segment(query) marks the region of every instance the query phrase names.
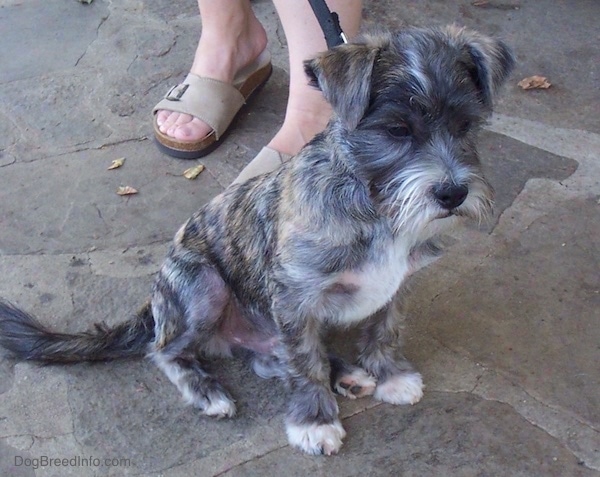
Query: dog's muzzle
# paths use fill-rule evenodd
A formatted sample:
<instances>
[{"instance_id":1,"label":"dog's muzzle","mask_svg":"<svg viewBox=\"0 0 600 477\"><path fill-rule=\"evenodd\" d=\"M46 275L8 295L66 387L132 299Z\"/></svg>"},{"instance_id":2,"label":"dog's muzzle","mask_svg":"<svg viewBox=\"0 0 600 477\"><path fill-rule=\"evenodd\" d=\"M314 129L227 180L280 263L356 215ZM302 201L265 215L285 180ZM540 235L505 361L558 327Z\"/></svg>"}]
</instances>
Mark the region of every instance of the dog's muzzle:
<instances>
[{"instance_id":1,"label":"dog's muzzle","mask_svg":"<svg viewBox=\"0 0 600 477\"><path fill-rule=\"evenodd\" d=\"M438 205L447 210L451 210L457 208L464 202L467 197L469 190L467 186L450 183L442 183L433 187L432 193Z\"/></svg>"}]
</instances>

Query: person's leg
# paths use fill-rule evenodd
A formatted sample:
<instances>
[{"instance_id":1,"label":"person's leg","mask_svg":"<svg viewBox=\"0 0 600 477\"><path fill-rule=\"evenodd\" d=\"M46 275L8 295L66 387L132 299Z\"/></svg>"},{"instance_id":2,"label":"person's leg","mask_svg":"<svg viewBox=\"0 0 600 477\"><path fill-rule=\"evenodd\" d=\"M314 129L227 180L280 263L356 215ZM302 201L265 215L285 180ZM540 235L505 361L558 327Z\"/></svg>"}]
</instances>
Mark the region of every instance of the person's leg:
<instances>
[{"instance_id":1,"label":"person's leg","mask_svg":"<svg viewBox=\"0 0 600 477\"><path fill-rule=\"evenodd\" d=\"M273 150L289 155L296 154L306 142L325 127L331 113L330 109L318 91L309 86L303 70L303 61L326 49L326 44L321 29L307 0L274 0L288 43L290 59L290 88L285 118L281 128L267 145ZM229 0L225 3L212 0L198 0L203 26L200 40L191 70L194 74L230 82L235 73L258 57L267 45L266 33L252 11L249 0ZM202 121L187 114L164 111L157 112L157 121L161 132L179 140L192 141L204 138L212 129ZM360 25L362 5L362 0L328 0L328 7L339 14L342 27L347 36L351 38L357 33ZM267 172L258 157L259 164L253 164L253 169L259 172ZM269 158L267 169L275 168L271 164L280 162Z\"/></svg>"},{"instance_id":2,"label":"person's leg","mask_svg":"<svg viewBox=\"0 0 600 477\"><path fill-rule=\"evenodd\" d=\"M234 183L244 182L252 177L273 171L295 154L319 132L324 129L331 115L331 110L320 92L308 84L303 65L304 60L312 58L319 52L328 49L321 29L308 1L274 0L288 42L290 69L290 87L285 119L280 129L268 144L239 174ZM348 38L354 37L359 30L362 13L362 0L327 0L328 6L339 15L342 28Z\"/></svg>"},{"instance_id":3,"label":"person's leg","mask_svg":"<svg viewBox=\"0 0 600 477\"><path fill-rule=\"evenodd\" d=\"M285 119L280 129L267 146L273 149L286 154L294 155L316 134L324 128L330 118L331 110L319 91L309 86L303 67L303 61L312 57L317 53L327 49L323 33L311 8L308 0L273 0L285 32L289 50L290 87ZM326 0L330 10L338 13L342 29L348 38L354 37L359 30L362 13L362 0Z\"/></svg>"},{"instance_id":4,"label":"person's leg","mask_svg":"<svg viewBox=\"0 0 600 477\"><path fill-rule=\"evenodd\" d=\"M198 0L202 25L201 36L190 72L199 76L211 78L231 83L236 72L256 59L265 48L267 43L266 33L251 9L250 0L229 0L225 1L205 0ZM164 110L157 112L157 123L161 132L179 140L190 141L202 139L211 132L211 128L200 120L189 115Z\"/></svg>"}]
</instances>

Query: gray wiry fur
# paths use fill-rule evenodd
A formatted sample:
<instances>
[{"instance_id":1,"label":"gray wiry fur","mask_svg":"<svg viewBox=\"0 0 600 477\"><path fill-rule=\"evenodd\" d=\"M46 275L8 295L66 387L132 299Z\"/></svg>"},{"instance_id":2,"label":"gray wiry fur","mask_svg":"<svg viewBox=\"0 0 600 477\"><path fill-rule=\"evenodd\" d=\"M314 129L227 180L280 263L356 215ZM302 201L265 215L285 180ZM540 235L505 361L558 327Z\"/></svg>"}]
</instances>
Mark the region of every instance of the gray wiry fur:
<instances>
[{"instance_id":1,"label":"gray wiry fur","mask_svg":"<svg viewBox=\"0 0 600 477\"><path fill-rule=\"evenodd\" d=\"M421 377L400 354L400 321L394 299L403 281L412 272L431 261L438 250L432 240L460 216L482 219L490 212L493 191L482 174L475 145L476 131L491 111L493 96L512 68L513 56L503 43L453 26L445 29L410 29L397 33L366 36L354 43L337 47L306 63L306 72L336 112L326 130L307 145L295 159L277 171L231 187L206 205L181 227L156 280L150 306L116 329L76 335L51 333L30 316L4 302L0 302L0 343L22 359L61 362L118 358L146 351L189 401L208 415L221 417L235 415L234 401L227 391L202 368L202 358L228 355L235 346L252 350L255 372L264 377L280 377L288 384L290 394L286 425L290 443L309 453L336 453L345 435L332 389L351 398L372 394L377 399L396 404L415 403L422 395ZM362 327L356 367L329 354L324 338L327 327L355 325Z\"/></svg>"}]
</instances>

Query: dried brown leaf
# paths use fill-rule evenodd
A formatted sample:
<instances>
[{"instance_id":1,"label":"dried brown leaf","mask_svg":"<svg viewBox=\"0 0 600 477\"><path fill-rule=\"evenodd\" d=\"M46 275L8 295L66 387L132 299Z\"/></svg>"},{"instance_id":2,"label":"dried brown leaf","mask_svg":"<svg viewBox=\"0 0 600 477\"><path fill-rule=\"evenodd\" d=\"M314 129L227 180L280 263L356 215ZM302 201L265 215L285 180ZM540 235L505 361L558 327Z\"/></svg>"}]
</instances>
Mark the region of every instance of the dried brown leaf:
<instances>
[{"instance_id":1,"label":"dried brown leaf","mask_svg":"<svg viewBox=\"0 0 600 477\"><path fill-rule=\"evenodd\" d=\"M525 90L534 89L548 89L551 85L547 78L539 75L536 75L525 78L518 83L518 86Z\"/></svg>"},{"instance_id":2,"label":"dried brown leaf","mask_svg":"<svg viewBox=\"0 0 600 477\"><path fill-rule=\"evenodd\" d=\"M111 170L119 168L123 165L125 161L125 157L121 157L112 161L111 165L109 166L107 170Z\"/></svg>"},{"instance_id":3,"label":"dried brown leaf","mask_svg":"<svg viewBox=\"0 0 600 477\"><path fill-rule=\"evenodd\" d=\"M204 165L201 164L194 167L188 169L184 171L183 176L188 179L192 180L197 178L200 173L205 169Z\"/></svg>"},{"instance_id":4,"label":"dried brown leaf","mask_svg":"<svg viewBox=\"0 0 600 477\"><path fill-rule=\"evenodd\" d=\"M130 186L120 186L117 190L117 194L122 196L126 195L130 195L137 194L138 190Z\"/></svg>"}]
</instances>

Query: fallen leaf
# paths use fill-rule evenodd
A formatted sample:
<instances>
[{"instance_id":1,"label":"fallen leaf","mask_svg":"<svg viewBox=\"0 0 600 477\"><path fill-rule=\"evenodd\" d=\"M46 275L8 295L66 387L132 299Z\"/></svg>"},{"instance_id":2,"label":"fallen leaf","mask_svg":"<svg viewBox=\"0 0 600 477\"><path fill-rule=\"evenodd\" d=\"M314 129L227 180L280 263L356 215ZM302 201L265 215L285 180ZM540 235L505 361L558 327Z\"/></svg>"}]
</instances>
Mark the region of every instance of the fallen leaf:
<instances>
[{"instance_id":1,"label":"fallen leaf","mask_svg":"<svg viewBox=\"0 0 600 477\"><path fill-rule=\"evenodd\" d=\"M139 193L137 192L139 191L134 188L129 186L120 186L117 190L117 194L120 195L131 195Z\"/></svg>"},{"instance_id":2,"label":"fallen leaf","mask_svg":"<svg viewBox=\"0 0 600 477\"><path fill-rule=\"evenodd\" d=\"M525 90L534 89L548 89L551 85L547 78L542 76L535 75L530 77L525 78L518 83L518 86Z\"/></svg>"},{"instance_id":3,"label":"fallen leaf","mask_svg":"<svg viewBox=\"0 0 600 477\"><path fill-rule=\"evenodd\" d=\"M183 176L188 179L192 180L196 178L205 168L205 166L201 164L200 165L190 168L184 171Z\"/></svg>"},{"instance_id":4,"label":"fallen leaf","mask_svg":"<svg viewBox=\"0 0 600 477\"><path fill-rule=\"evenodd\" d=\"M107 170L111 170L119 168L124 165L125 159L123 156L122 158L120 158L113 160L110 166Z\"/></svg>"}]
</instances>

